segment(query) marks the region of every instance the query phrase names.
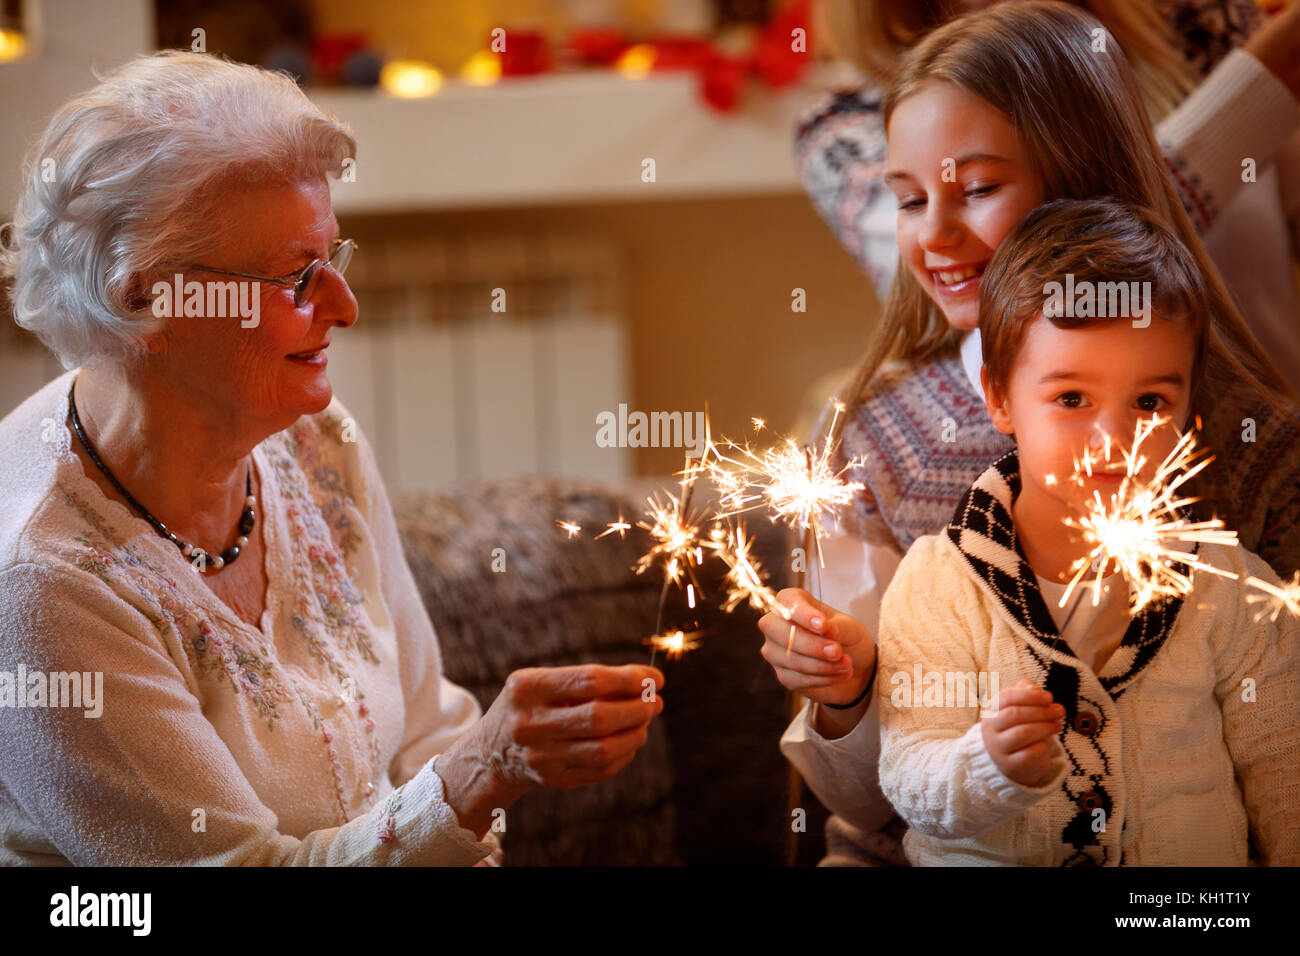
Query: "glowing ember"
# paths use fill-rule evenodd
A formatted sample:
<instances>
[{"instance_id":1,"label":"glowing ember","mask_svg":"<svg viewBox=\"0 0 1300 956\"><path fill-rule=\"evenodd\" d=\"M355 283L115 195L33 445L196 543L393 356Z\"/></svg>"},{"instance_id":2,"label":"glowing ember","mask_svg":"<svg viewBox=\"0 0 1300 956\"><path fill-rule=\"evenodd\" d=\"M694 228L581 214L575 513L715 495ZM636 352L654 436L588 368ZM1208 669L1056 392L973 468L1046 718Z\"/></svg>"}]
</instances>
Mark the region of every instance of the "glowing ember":
<instances>
[{"instance_id":1,"label":"glowing ember","mask_svg":"<svg viewBox=\"0 0 1300 956\"><path fill-rule=\"evenodd\" d=\"M656 651L663 651L668 659L678 659L686 652L695 649L699 646L699 641L691 639L699 636L699 632L693 632L689 635L680 630L665 634L656 635L642 641L652 647L652 653Z\"/></svg>"},{"instance_id":2,"label":"glowing ember","mask_svg":"<svg viewBox=\"0 0 1300 956\"><path fill-rule=\"evenodd\" d=\"M632 525L624 521L623 515L620 513L618 521L611 523L607 525L607 530L595 536L595 541L605 536L615 532L619 533L621 539L625 538L626 531L631 529Z\"/></svg>"}]
</instances>

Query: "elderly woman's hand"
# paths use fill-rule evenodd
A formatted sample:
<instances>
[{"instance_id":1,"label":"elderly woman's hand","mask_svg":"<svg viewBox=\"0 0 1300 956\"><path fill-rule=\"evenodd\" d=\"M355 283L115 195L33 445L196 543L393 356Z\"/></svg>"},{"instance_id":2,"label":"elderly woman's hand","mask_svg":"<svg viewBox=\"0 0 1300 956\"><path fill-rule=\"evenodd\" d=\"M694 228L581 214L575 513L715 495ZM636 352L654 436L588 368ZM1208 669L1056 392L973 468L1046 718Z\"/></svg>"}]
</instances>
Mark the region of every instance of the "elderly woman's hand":
<instances>
[{"instance_id":1,"label":"elderly woman's hand","mask_svg":"<svg viewBox=\"0 0 1300 956\"><path fill-rule=\"evenodd\" d=\"M581 665L567 667L522 669L511 674L500 694L473 730L437 759L434 767L444 782L447 799L463 826L481 836L491 824L493 810L506 807L536 785L566 790L610 777L627 765L646 741L649 721L664 708L658 693L665 681L660 670L642 665Z\"/></svg>"}]
</instances>

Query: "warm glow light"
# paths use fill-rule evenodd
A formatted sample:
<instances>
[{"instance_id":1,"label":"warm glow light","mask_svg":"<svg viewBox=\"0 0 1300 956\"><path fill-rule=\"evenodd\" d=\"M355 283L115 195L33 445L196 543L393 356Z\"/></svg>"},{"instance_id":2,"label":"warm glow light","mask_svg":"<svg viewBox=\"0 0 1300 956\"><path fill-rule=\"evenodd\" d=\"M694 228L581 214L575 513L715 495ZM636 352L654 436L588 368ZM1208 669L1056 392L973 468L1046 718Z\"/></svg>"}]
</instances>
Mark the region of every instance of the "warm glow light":
<instances>
[{"instance_id":1,"label":"warm glow light","mask_svg":"<svg viewBox=\"0 0 1300 956\"><path fill-rule=\"evenodd\" d=\"M435 93L442 84L442 75L438 70L423 61L400 60L387 63L381 71L381 85L391 94L405 98L415 98L429 96Z\"/></svg>"},{"instance_id":2,"label":"warm glow light","mask_svg":"<svg viewBox=\"0 0 1300 956\"><path fill-rule=\"evenodd\" d=\"M5 29L0 29L0 62L6 62L18 59L25 54L27 47L26 39L23 33L15 30Z\"/></svg>"},{"instance_id":3,"label":"warm glow light","mask_svg":"<svg viewBox=\"0 0 1300 956\"><path fill-rule=\"evenodd\" d=\"M581 526L575 523L563 520L556 520L557 526L566 531L570 540L582 531Z\"/></svg>"},{"instance_id":4,"label":"warm glow light","mask_svg":"<svg viewBox=\"0 0 1300 956\"><path fill-rule=\"evenodd\" d=\"M639 44L629 48L621 54L616 63L616 69L626 77L632 79L641 79L649 74L657 55L655 48L648 44Z\"/></svg>"},{"instance_id":5,"label":"warm glow light","mask_svg":"<svg viewBox=\"0 0 1300 956\"><path fill-rule=\"evenodd\" d=\"M494 84L501 77L501 65L499 55L489 50L480 50L471 56L462 66L460 70L461 79L470 84L484 86Z\"/></svg>"},{"instance_id":6,"label":"warm glow light","mask_svg":"<svg viewBox=\"0 0 1300 956\"><path fill-rule=\"evenodd\" d=\"M695 649L699 646L699 641L690 639L698 636L700 632L692 632L689 636L680 630L671 633L658 635L645 639L643 643L650 645L653 651L663 651L668 659L680 658L687 651Z\"/></svg>"}]
</instances>

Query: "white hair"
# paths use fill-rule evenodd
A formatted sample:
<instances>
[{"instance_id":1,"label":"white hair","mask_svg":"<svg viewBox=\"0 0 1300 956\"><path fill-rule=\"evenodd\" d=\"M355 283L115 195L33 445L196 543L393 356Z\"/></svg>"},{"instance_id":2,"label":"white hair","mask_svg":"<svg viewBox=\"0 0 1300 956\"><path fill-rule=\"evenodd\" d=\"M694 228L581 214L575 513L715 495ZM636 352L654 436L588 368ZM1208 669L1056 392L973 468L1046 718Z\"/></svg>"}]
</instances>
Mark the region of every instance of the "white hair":
<instances>
[{"instance_id":1,"label":"white hair","mask_svg":"<svg viewBox=\"0 0 1300 956\"><path fill-rule=\"evenodd\" d=\"M341 174L345 159L355 157L356 144L346 125L315 106L289 76L203 54L167 51L135 58L59 109L26 162L20 197L0 257L0 273L12 282L11 296L16 323L35 333L67 369L141 351L146 337L160 330L163 320L154 316L141 277L173 264L199 262L240 225L223 221L219 204L223 189L251 182L296 182Z\"/></svg>"}]
</instances>

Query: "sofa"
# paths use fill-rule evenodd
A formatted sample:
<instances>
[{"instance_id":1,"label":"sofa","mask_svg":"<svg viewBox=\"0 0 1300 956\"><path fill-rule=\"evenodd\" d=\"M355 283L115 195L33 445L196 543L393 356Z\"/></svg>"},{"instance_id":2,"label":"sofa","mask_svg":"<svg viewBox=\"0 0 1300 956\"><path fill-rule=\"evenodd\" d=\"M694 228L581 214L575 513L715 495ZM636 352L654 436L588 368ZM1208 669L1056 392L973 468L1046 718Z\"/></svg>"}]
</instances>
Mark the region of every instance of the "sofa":
<instances>
[{"instance_id":1,"label":"sofa","mask_svg":"<svg viewBox=\"0 0 1300 956\"><path fill-rule=\"evenodd\" d=\"M777 866L814 863L823 855L825 812L800 783L777 748L793 703L759 653L758 613L746 605L728 614L721 612L719 584L727 569L713 556L699 570L703 593L694 611L677 589L669 589L663 628L703 631L700 647L673 661L658 653L654 664L665 673L664 712L652 723L647 743L632 762L611 780L568 791L535 789L507 811L502 839L508 866ZM438 635L447 676L489 707L511 671L524 667L595 663L648 663L663 579L658 568L639 575L632 569L650 543L645 529L593 538L621 516L633 524L644 515L646 493L658 486L676 490L671 478L613 487L580 480L530 476L468 483L441 491L395 496L394 509L408 561ZM756 515L746 521L758 559L776 589L792 584L789 532ZM559 518L582 526L573 537L555 524ZM707 510L707 493L697 490L698 506Z\"/></svg>"}]
</instances>

